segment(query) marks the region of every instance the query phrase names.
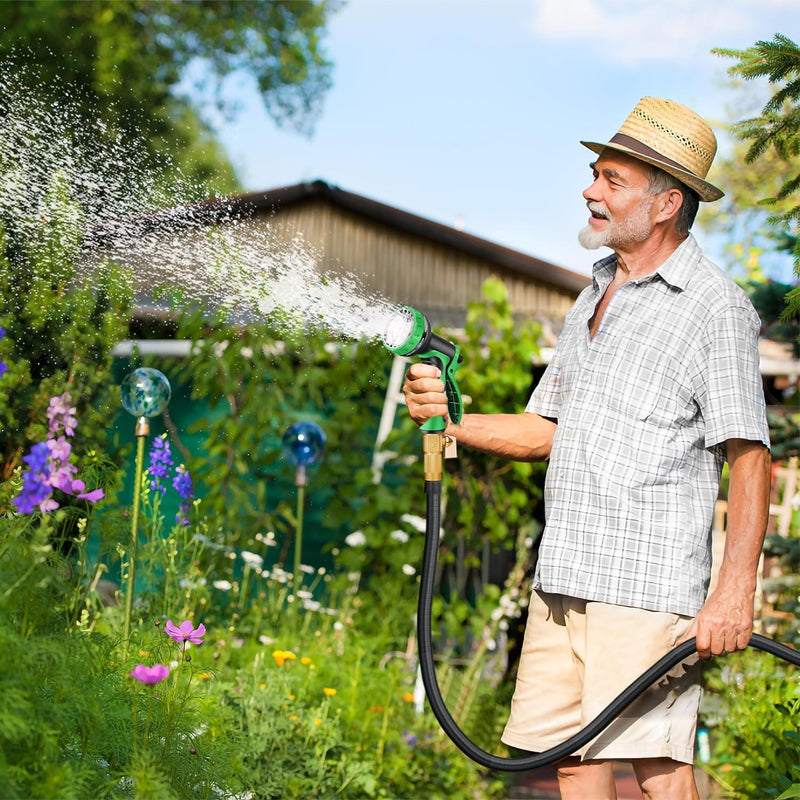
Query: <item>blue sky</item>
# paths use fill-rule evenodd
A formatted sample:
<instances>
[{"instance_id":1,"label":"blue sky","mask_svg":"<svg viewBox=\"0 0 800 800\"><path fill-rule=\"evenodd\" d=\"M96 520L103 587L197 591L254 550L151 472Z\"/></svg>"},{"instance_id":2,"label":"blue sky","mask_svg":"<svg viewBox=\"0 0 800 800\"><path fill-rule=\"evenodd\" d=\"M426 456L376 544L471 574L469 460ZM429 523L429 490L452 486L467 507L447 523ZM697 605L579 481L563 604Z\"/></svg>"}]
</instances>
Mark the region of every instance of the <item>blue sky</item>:
<instances>
[{"instance_id":1,"label":"blue sky","mask_svg":"<svg viewBox=\"0 0 800 800\"><path fill-rule=\"evenodd\" d=\"M350 0L331 20L324 46L334 64L333 85L311 139L278 128L262 109L252 84L237 78L227 85L244 109L234 122L219 125L220 135L247 189L257 191L318 179L586 274L603 251L583 251L575 239L587 216L581 192L588 183L591 154L578 140L610 138L642 95L670 97L720 124L735 119L731 107L740 95L732 90L725 70L733 62L710 54L711 47L745 48L778 32L800 40L800 2L796 0L674 0L664 4L645 0ZM714 255L714 245L697 232L701 242Z\"/></svg>"}]
</instances>

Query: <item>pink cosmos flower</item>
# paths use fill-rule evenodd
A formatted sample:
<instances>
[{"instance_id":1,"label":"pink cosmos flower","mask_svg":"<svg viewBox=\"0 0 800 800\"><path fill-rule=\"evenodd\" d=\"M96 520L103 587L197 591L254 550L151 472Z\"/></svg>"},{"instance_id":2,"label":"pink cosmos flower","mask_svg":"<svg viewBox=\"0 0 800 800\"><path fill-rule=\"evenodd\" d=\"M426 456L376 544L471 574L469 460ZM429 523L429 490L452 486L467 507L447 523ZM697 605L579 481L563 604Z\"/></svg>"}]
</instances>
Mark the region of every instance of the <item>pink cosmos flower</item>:
<instances>
[{"instance_id":1,"label":"pink cosmos flower","mask_svg":"<svg viewBox=\"0 0 800 800\"><path fill-rule=\"evenodd\" d=\"M161 664L156 664L150 667L138 663L130 673L131 677L142 683L150 685L158 683L167 677L170 671L169 667Z\"/></svg>"},{"instance_id":2,"label":"pink cosmos flower","mask_svg":"<svg viewBox=\"0 0 800 800\"><path fill-rule=\"evenodd\" d=\"M190 619L185 621L176 627L171 620L168 620L164 629L165 633L178 643L189 642L193 644L201 644L206 631L205 625L201 623L195 630Z\"/></svg>"}]
</instances>

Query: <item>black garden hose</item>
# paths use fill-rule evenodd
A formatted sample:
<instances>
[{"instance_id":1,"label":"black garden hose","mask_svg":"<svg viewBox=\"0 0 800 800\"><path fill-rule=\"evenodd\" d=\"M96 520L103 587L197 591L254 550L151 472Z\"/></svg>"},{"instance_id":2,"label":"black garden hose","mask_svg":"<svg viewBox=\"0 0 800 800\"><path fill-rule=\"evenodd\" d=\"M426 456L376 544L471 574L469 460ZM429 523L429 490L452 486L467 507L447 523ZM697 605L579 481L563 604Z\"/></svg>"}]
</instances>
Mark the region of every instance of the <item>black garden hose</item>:
<instances>
[{"instance_id":1,"label":"black garden hose","mask_svg":"<svg viewBox=\"0 0 800 800\"><path fill-rule=\"evenodd\" d=\"M650 686L674 667L696 652L696 640L692 638L680 644L659 660L622 692L589 724L564 742L545 751L512 758L498 756L481 749L465 735L446 708L436 677L432 641L432 604L439 544L441 480L425 480L427 500L426 535L422 568L417 621L420 665L424 687L434 715L447 735L462 752L478 764L495 771L518 772L531 770L554 763L574 753L592 740L610 724L623 710ZM800 652L759 634L752 634L749 646L766 652L800 667Z\"/></svg>"}]
</instances>

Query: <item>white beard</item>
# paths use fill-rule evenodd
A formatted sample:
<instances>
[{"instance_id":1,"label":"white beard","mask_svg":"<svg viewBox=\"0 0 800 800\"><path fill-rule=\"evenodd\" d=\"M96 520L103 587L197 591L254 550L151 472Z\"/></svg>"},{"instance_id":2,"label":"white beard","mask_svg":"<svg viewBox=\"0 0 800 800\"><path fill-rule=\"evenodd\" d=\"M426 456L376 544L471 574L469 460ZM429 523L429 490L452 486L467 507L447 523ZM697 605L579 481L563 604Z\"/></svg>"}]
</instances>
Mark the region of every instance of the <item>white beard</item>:
<instances>
[{"instance_id":1,"label":"white beard","mask_svg":"<svg viewBox=\"0 0 800 800\"><path fill-rule=\"evenodd\" d=\"M613 220L607 210L599 204L593 203L586 204L590 211L604 215L610 222L604 230L597 231L590 225L585 226L578 234L579 244L586 249L593 250L605 246L612 249L623 248L631 244L643 242L652 234L653 228L648 215L655 197L643 203L627 217L619 221Z\"/></svg>"}]
</instances>

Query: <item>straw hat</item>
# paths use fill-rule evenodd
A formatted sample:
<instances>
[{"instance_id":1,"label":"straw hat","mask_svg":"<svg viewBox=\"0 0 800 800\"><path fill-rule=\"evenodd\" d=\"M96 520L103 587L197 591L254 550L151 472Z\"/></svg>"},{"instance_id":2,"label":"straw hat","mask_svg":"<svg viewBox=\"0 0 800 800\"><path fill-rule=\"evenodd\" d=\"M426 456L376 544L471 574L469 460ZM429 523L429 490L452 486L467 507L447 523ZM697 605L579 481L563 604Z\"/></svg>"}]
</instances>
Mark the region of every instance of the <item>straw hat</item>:
<instances>
[{"instance_id":1,"label":"straw hat","mask_svg":"<svg viewBox=\"0 0 800 800\"><path fill-rule=\"evenodd\" d=\"M723 196L723 192L705 180L717 149L716 139L713 132L703 119L689 109L671 100L648 97L643 97L615 135L606 143L581 141L583 145L598 154L608 148L624 153L662 169L696 191L702 201L714 201Z\"/></svg>"}]
</instances>

